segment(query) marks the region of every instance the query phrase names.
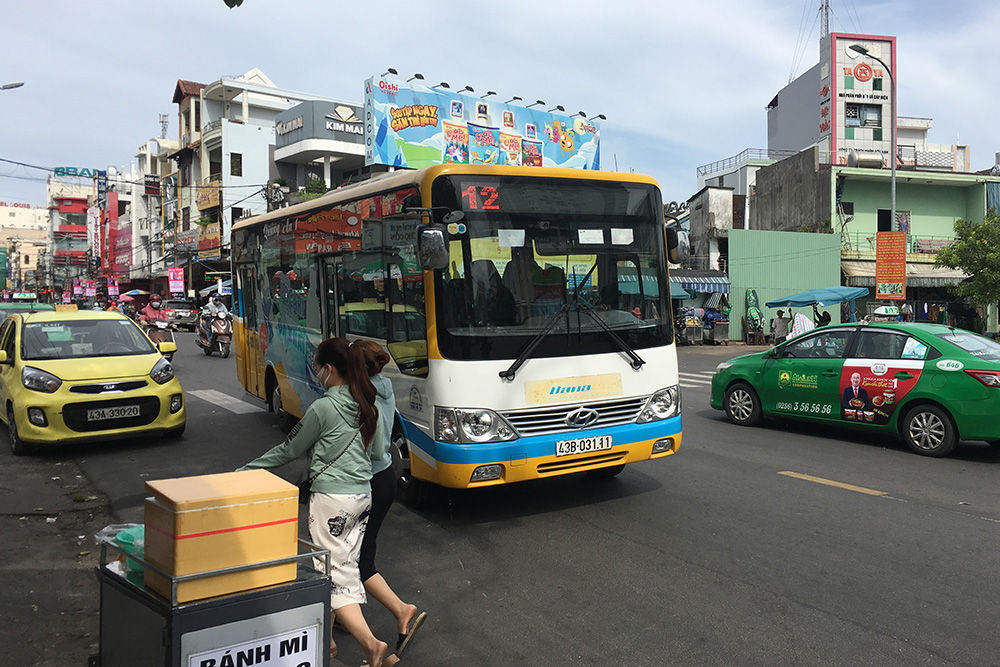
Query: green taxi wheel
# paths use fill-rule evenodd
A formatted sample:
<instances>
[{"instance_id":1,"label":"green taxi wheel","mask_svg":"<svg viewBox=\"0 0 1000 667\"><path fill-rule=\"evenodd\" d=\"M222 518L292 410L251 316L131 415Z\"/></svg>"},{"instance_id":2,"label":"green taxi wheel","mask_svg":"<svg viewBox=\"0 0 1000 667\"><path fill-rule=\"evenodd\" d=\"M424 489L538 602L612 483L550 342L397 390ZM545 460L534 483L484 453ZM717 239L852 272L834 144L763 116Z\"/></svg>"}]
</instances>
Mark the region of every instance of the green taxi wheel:
<instances>
[{"instance_id":1,"label":"green taxi wheel","mask_svg":"<svg viewBox=\"0 0 1000 667\"><path fill-rule=\"evenodd\" d=\"M1000 447L1000 440L989 440L988 439L987 444L993 447Z\"/></svg>"},{"instance_id":2,"label":"green taxi wheel","mask_svg":"<svg viewBox=\"0 0 1000 667\"><path fill-rule=\"evenodd\" d=\"M949 455L954 449L957 442L957 434L956 429L949 415L943 409L931 404L923 404L910 409L905 416L902 425L902 434L905 442L915 453L933 457L943 457Z\"/></svg>"},{"instance_id":3,"label":"green taxi wheel","mask_svg":"<svg viewBox=\"0 0 1000 667\"><path fill-rule=\"evenodd\" d=\"M749 384L739 382L732 385L726 390L723 401L726 414L730 421L735 424L745 426L753 426L759 423L762 414L759 396Z\"/></svg>"}]
</instances>

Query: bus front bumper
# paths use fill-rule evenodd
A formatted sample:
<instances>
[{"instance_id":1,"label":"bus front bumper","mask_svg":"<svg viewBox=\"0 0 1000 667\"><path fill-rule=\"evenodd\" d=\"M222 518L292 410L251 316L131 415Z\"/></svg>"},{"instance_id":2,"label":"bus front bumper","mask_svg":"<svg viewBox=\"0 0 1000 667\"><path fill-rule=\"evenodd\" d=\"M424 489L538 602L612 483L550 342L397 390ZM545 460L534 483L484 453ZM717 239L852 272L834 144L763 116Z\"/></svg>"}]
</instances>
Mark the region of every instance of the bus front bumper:
<instances>
[{"instance_id":1,"label":"bus front bumper","mask_svg":"<svg viewBox=\"0 0 1000 667\"><path fill-rule=\"evenodd\" d=\"M644 424L630 424L616 427L587 429L573 432L520 438L512 441L477 444L458 444L435 441L411 424L403 424L409 441L411 473L414 477L447 487L462 489L513 483L611 467L669 456L677 451L681 443L681 421L679 416ZM579 454L560 456L556 454L557 442L574 439L595 438L601 436L612 436L611 448Z\"/></svg>"}]
</instances>

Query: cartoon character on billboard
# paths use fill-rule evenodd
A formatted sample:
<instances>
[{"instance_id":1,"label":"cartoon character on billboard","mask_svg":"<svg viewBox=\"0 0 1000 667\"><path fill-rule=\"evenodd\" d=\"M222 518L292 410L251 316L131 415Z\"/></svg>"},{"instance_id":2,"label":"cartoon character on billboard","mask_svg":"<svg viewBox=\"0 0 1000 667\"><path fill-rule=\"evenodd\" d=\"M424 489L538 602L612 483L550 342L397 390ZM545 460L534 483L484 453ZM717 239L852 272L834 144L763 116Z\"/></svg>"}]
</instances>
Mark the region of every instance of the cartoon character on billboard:
<instances>
[{"instance_id":1,"label":"cartoon character on billboard","mask_svg":"<svg viewBox=\"0 0 1000 667\"><path fill-rule=\"evenodd\" d=\"M564 154L568 152L572 153L575 149L575 143L572 137L575 133L573 129L566 127L559 121L555 121L550 125L546 125L544 132L545 135L551 142L559 144Z\"/></svg>"}]
</instances>

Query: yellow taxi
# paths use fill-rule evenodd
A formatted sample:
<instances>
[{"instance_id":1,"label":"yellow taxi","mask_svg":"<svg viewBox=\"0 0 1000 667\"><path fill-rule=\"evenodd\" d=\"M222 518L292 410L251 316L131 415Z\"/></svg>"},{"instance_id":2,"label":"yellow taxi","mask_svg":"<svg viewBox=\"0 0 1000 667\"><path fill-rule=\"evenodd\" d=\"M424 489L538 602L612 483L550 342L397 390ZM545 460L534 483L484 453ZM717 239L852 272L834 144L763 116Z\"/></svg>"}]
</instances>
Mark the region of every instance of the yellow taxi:
<instances>
[{"instance_id":1,"label":"yellow taxi","mask_svg":"<svg viewBox=\"0 0 1000 667\"><path fill-rule=\"evenodd\" d=\"M10 447L15 455L25 454L35 445L99 441L150 434L180 437L186 426L186 407L182 388L169 361L162 354L177 351L174 343L153 344L133 321L114 311L49 311L11 314L0 326L0 418L7 424Z\"/></svg>"}]
</instances>

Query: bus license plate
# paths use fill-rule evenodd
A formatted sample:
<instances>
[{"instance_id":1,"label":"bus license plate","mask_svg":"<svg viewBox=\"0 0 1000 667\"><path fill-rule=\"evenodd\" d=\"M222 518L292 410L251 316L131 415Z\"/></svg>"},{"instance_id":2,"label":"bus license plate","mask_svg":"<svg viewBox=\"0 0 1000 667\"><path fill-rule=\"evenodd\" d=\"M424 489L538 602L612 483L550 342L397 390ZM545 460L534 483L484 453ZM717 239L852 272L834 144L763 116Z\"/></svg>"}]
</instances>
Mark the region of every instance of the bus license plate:
<instances>
[{"instance_id":1,"label":"bus license plate","mask_svg":"<svg viewBox=\"0 0 1000 667\"><path fill-rule=\"evenodd\" d=\"M556 442L556 456L559 457L612 449L612 437L609 435L602 435L593 437L559 441Z\"/></svg>"},{"instance_id":2,"label":"bus license plate","mask_svg":"<svg viewBox=\"0 0 1000 667\"><path fill-rule=\"evenodd\" d=\"M87 410L87 421L99 421L135 417L140 416L140 409L138 405L131 405Z\"/></svg>"}]
</instances>

